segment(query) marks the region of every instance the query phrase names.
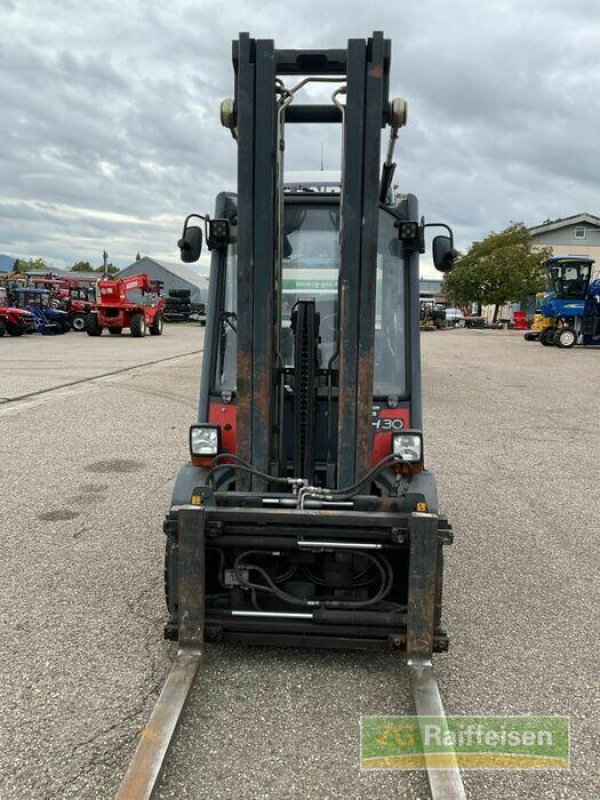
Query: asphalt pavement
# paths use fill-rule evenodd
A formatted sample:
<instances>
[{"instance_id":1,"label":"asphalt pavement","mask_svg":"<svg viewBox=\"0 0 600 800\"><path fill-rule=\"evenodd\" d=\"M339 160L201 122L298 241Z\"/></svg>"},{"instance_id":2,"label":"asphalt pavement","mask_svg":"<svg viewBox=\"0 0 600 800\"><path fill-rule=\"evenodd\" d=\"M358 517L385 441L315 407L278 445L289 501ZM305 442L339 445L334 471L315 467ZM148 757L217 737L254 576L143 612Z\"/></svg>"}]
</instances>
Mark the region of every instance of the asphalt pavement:
<instances>
[{"instance_id":1,"label":"asphalt pavement","mask_svg":"<svg viewBox=\"0 0 600 800\"><path fill-rule=\"evenodd\" d=\"M203 331L194 326L167 326L163 337L130 340L69 334L63 338L0 341L0 397L29 397L0 404L0 448L5 479L0 518L0 616L3 634L0 653L0 797L4 800L88 800L113 797L169 667L174 645L163 641L162 526L177 468L187 458L187 429L196 412ZM591 800L599 796L598 743L600 560L596 543L600 503L598 488L600 354L582 349L563 351L525 342L516 332L455 330L423 334L426 463L437 475L443 508L455 526L456 541L446 552L444 615L451 639L450 653L434 657L448 714L570 715L572 744L570 771L467 771L463 775L468 797ZM274 800L427 798L424 776L408 772L360 772L358 762L360 713L408 713L407 679L400 656L211 646L183 720L160 790L159 798Z\"/></svg>"},{"instance_id":2,"label":"asphalt pavement","mask_svg":"<svg viewBox=\"0 0 600 800\"><path fill-rule=\"evenodd\" d=\"M6 402L49 391L61 386L74 385L94 377L119 373L138 365L154 363L174 355L198 351L198 337L183 335L184 330L199 330L199 326L174 324L164 326L168 335L139 338L130 336L127 328L121 336L111 336L105 331L101 337L90 337L86 334L72 331L64 335L54 336L43 336L36 334L17 337L4 336L0 342L0 405ZM106 344L110 338L112 344Z\"/></svg>"}]
</instances>

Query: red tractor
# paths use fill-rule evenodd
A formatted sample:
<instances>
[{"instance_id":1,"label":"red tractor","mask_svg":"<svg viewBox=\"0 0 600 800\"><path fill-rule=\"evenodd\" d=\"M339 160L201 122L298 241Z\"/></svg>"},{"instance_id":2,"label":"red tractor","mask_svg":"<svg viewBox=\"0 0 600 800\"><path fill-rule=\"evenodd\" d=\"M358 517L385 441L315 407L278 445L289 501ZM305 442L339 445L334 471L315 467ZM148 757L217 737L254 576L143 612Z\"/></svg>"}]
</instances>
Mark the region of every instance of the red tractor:
<instances>
[{"instance_id":1,"label":"red tractor","mask_svg":"<svg viewBox=\"0 0 600 800\"><path fill-rule=\"evenodd\" d=\"M20 336L26 333L33 333L36 328L34 315L28 310L13 307L9 305L6 288L0 286L0 337L7 333L11 336Z\"/></svg>"},{"instance_id":2,"label":"red tractor","mask_svg":"<svg viewBox=\"0 0 600 800\"><path fill-rule=\"evenodd\" d=\"M93 287L81 287L77 279L66 278L60 279L33 277L30 282L35 286L45 288L49 291L54 299L60 304L60 308L68 313L68 321L72 329L76 331L85 331L87 316L95 307L95 293Z\"/></svg>"},{"instance_id":3,"label":"red tractor","mask_svg":"<svg viewBox=\"0 0 600 800\"><path fill-rule=\"evenodd\" d=\"M86 330L89 336L100 336L106 327L111 335L121 335L123 328L129 328L133 337L143 337L148 329L151 335L161 335L163 326L163 318L164 300L160 295L162 283L151 279L145 272L122 279L99 280L97 284L96 299L96 307L86 316Z\"/></svg>"}]
</instances>

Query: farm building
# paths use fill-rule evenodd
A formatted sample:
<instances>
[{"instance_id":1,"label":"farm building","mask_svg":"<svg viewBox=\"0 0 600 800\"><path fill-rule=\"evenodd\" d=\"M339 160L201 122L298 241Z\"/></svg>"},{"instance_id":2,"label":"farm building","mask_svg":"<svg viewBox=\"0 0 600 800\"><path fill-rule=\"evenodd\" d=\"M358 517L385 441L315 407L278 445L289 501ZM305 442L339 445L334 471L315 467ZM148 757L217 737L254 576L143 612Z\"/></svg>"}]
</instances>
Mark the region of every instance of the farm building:
<instances>
[{"instance_id":1,"label":"farm building","mask_svg":"<svg viewBox=\"0 0 600 800\"><path fill-rule=\"evenodd\" d=\"M585 212L572 216L555 220L548 220L541 224L528 228L535 246L551 246L555 256L570 255L589 255L600 264L600 217Z\"/></svg>"},{"instance_id":2,"label":"farm building","mask_svg":"<svg viewBox=\"0 0 600 800\"><path fill-rule=\"evenodd\" d=\"M121 278L140 273L147 273L152 279L162 281L164 286L163 292L166 297L171 290L191 290L191 303L208 303L208 278L197 273L179 264L161 261L145 256L120 271L116 277Z\"/></svg>"}]
</instances>

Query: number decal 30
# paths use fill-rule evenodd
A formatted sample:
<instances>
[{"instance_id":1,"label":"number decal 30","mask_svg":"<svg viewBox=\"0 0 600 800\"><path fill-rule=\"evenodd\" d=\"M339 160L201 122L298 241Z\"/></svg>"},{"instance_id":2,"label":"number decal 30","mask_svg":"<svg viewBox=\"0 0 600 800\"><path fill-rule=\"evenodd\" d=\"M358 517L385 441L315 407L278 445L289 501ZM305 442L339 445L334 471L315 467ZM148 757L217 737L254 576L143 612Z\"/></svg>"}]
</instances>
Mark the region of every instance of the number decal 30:
<instances>
[{"instance_id":1,"label":"number decal 30","mask_svg":"<svg viewBox=\"0 0 600 800\"><path fill-rule=\"evenodd\" d=\"M400 431L404 428L404 421L399 418L376 418L372 423L376 430L381 432Z\"/></svg>"}]
</instances>

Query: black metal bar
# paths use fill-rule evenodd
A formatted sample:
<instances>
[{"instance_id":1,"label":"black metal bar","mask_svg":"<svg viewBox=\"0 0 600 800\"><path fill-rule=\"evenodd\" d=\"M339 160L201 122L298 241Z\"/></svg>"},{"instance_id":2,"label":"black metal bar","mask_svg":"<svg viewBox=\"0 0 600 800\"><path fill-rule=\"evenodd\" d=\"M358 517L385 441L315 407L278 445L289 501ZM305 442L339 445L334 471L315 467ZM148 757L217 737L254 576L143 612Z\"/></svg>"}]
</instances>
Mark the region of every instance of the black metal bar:
<instances>
[{"instance_id":1,"label":"black metal bar","mask_svg":"<svg viewBox=\"0 0 600 800\"><path fill-rule=\"evenodd\" d=\"M253 351L252 342L254 323L253 273L254 269L254 184L255 70L252 58L253 43L247 33L241 33L238 42L234 42L234 65L236 69L235 101L237 110L238 146L238 297L237 372L237 453L246 460L251 460L252 422ZM242 473L237 479L239 488L249 489L249 479Z\"/></svg>"},{"instance_id":2,"label":"black metal bar","mask_svg":"<svg viewBox=\"0 0 600 800\"><path fill-rule=\"evenodd\" d=\"M406 254L406 261L408 296L406 305L407 311L406 327L409 344L409 384L410 408L410 424L412 428L422 429L422 389L420 339L420 317L419 252L409 250ZM414 195L409 195L406 199L406 216L408 220L418 221L418 201Z\"/></svg>"},{"instance_id":3,"label":"black metal bar","mask_svg":"<svg viewBox=\"0 0 600 800\"><path fill-rule=\"evenodd\" d=\"M207 422L209 415L210 392L214 384L219 353L218 343L220 338L222 325L221 314L223 307L226 271L227 254L221 249L214 249L211 256L206 325L204 329L204 355L202 363L198 410L198 423ZM222 218L226 209L228 198L230 207L233 199L224 192L217 195L215 207L215 218Z\"/></svg>"},{"instance_id":4,"label":"black metal bar","mask_svg":"<svg viewBox=\"0 0 600 800\"><path fill-rule=\"evenodd\" d=\"M273 342L274 320L274 304L273 299L276 283L275 257L276 245L276 189L275 180L277 151L276 132L275 61L274 44L272 40L257 40L255 44L256 59L254 152L253 156L255 167L254 204L254 251L252 276L253 288L253 356L251 462L257 469L268 473L271 459L274 353ZM257 491L266 488L263 482L256 478L252 481Z\"/></svg>"},{"instance_id":5,"label":"black metal bar","mask_svg":"<svg viewBox=\"0 0 600 800\"><path fill-rule=\"evenodd\" d=\"M411 656L431 657L434 625L436 583L438 519L436 515L424 514L413 514L410 519L410 554L408 600L408 651Z\"/></svg>"},{"instance_id":6,"label":"black metal bar","mask_svg":"<svg viewBox=\"0 0 600 800\"><path fill-rule=\"evenodd\" d=\"M284 75L290 75L294 74L301 75L344 75L346 71L347 53L345 49L307 50L282 49L276 51L277 61L277 74Z\"/></svg>"},{"instance_id":7,"label":"black metal bar","mask_svg":"<svg viewBox=\"0 0 600 800\"><path fill-rule=\"evenodd\" d=\"M368 616L369 612L329 611L325 610L323 614L342 615L335 622L322 619L307 620L290 618L284 619L275 617L271 618L243 614L237 615L216 610L208 611L207 626L221 626L225 630L252 631L266 633L292 633L348 636L353 634L377 637L386 637L393 631L404 638L406 633L406 616L400 613L394 621L388 619L385 613L378 614L382 619L362 622L358 619L351 622L343 619L343 615L362 614ZM304 613L307 609L298 606L292 611Z\"/></svg>"},{"instance_id":8,"label":"black metal bar","mask_svg":"<svg viewBox=\"0 0 600 800\"><path fill-rule=\"evenodd\" d=\"M379 170L380 158L381 118L384 105L384 73L385 44L382 32L376 32L368 43L368 61L366 70L363 180L361 249L357 279L359 283L358 344L358 362L356 392L356 449L355 480L366 473L371 465L373 431L371 416L373 400L374 349L378 215L380 180Z\"/></svg>"},{"instance_id":9,"label":"black metal bar","mask_svg":"<svg viewBox=\"0 0 600 800\"><path fill-rule=\"evenodd\" d=\"M201 505L180 508L178 518L178 591L179 641L182 646L189 645L200 648L203 644L205 567L205 524L207 512Z\"/></svg>"},{"instance_id":10,"label":"black metal bar","mask_svg":"<svg viewBox=\"0 0 600 800\"><path fill-rule=\"evenodd\" d=\"M336 637L324 635L288 634L278 634L236 631L223 632L223 641L245 643L255 645L264 645L273 647L290 647L335 648L340 649L363 650L386 647L388 640L373 638Z\"/></svg>"},{"instance_id":11,"label":"black metal bar","mask_svg":"<svg viewBox=\"0 0 600 800\"><path fill-rule=\"evenodd\" d=\"M246 523L254 525L274 524L284 526L292 525L349 527L372 528L387 528L407 525L408 515L403 518L398 515L385 512L356 512L347 510L337 511L322 509L318 510L259 508L245 508L217 507L207 512L211 521Z\"/></svg>"},{"instance_id":12,"label":"black metal bar","mask_svg":"<svg viewBox=\"0 0 600 800\"><path fill-rule=\"evenodd\" d=\"M285 536L281 536L281 531L277 528L266 528L258 534L254 527L232 526L227 525L227 533L218 533L209 539L211 545L222 547L242 547L246 549L251 546L263 549L297 551L299 540L306 542L305 549L312 543L306 537L307 529L288 529ZM363 533L359 531L341 531L344 542L348 543L350 549L355 540L359 545L367 536L370 543L380 544L386 549L394 544L388 531L367 530ZM310 529L310 535L329 536L335 535L331 530ZM336 537L340 536L339 529L335 533Z\"/></svg>"},{"instance_id":13,"label":"black metal bar","mask_svg":"<svg viewBox=\"0 0 600 800\"><path fill-rule=\"evenodd\" d=\"M361 649L390 647L401 652L406 649L406 631L404 623L388 628L373 628L366 626L329 625L304 623L300 620L290 619L286 622L238 617L227 620L215 616L207 619L207 637L212 641L241 641L255 645L307 647L328 647L336 649ZM445 652L448 648L447 636L440 634L434 638L434 652Z\"/></svg>"},{"instance_id":14,"label":"black metal bar","mask_svg":"<svg viewBox=\"0 0 600 800\"><path fill-rule=\"evenodd\" d=\"M364 154L365 96L366 45L364 40L353 39L348 41L347 94L343 136L343 144L341 228L341 259L339 281L340 328L339 333L339 394L338 407L344 411L338 415L338 457L337 486L348 486L354 482L356 467L357 398L358 338L359 293L358 270L361 254L362 208L362 190Z\"/></svg>"},{"instance_id":15,"label":"black metal bar","mask_svg":"<svg viewBox=\"0 0 600 800\"><path fill-rule=\"evenodd\" d=\"M300 298L297 302L292 318L292 328L294 335L294 477L307 479L311 484L314 480L316 420L316 400L315 396L317 367L317 344L318 332L314 298Z\"/></svg>"},{"instance_id":16,"label":"black metal bar","mask_svg":"<svg viewBox=\"0 0 600 800\"><path fill-rule=\"evenodd\" d=\"M293 104L285 110L285 121L289 123L342 123L342 117L341 111L336 107L332 105L313 105L309 104L295 105Z\"/></svg>"}]
</instances>

